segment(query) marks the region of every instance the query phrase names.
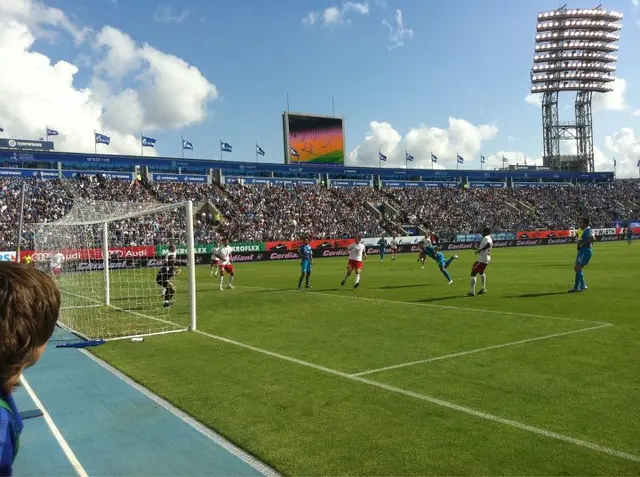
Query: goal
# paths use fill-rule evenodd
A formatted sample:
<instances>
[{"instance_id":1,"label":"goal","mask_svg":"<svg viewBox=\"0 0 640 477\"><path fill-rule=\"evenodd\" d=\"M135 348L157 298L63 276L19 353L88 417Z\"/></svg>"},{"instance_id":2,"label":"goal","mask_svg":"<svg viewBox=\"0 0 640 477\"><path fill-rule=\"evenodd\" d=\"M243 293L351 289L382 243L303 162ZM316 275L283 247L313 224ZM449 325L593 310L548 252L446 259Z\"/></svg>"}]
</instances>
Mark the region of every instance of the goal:
<instances>
[{"instance_id":1,"label":"goal","mask_svg":"<svg viewBox=\"0 0 640 477\"><path fill-rule=\"evenodd\" d=\"M112 340L192 330L196 329L196 289L192 202L169 204L145 203L120 203L84 200L76 200L67 214L57 221L37 224L33 227L33 262L56 276L61 294L61 311L58 324L79 337L92 340ZM164 289L156 279L161 267L166 264L165 256L170 245L175 245L177 253L176 275L171 280L177 291L168 304L164 295ZM60 273L53 271L56 253L64 256Z\"/></svg>"}]
</instances>

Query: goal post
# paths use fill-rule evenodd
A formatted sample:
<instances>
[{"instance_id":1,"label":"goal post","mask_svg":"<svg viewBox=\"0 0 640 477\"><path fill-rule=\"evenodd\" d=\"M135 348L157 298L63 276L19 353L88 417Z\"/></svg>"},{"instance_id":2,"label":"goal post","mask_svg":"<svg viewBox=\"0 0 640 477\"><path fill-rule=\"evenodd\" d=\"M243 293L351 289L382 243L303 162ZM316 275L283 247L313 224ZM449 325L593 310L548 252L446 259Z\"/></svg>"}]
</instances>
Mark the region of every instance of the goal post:
<instances>
[{"instance_id":1,"label":"goal post","mask_svg":"<svg viewBox=\"0 0 640 477\"><path fill-rule=\"evenodd\" d=\"M32 259L34 263L54 276L61 292L61 311L58 324L81 338L111 340L170 333L196 329L196 284L193 205L191 201L171 204L145 203L121 203L84 200L75 202L67 214L57 221L36 224L32 229L33 243ZM166 271L166 253L173 244L177 250L177 262L172 271Z\"/></svg>"}]
</instances>

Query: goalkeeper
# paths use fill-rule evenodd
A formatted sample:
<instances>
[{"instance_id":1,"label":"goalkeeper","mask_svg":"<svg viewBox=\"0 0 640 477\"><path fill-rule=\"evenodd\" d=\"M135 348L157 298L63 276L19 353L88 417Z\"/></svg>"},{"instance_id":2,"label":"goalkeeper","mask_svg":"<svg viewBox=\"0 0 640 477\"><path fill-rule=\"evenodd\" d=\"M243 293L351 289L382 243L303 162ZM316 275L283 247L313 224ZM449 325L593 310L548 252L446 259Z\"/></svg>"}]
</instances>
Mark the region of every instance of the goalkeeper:
<instances>
[{"instance_id":1,"label":"goalkeeper","mask_svg":"<svg viewBox=\"0 0 640 477\"><path fill-rule=\"evenodd\" d=\"M156 275L156 283L163 288L164 307L170 307L173 303L173 297L175 296L176 290L174 285L171 280L179 270L176 270L177 253L175 245L171 245L168 250L165 262Z\"/></svg>"}]
</instances>

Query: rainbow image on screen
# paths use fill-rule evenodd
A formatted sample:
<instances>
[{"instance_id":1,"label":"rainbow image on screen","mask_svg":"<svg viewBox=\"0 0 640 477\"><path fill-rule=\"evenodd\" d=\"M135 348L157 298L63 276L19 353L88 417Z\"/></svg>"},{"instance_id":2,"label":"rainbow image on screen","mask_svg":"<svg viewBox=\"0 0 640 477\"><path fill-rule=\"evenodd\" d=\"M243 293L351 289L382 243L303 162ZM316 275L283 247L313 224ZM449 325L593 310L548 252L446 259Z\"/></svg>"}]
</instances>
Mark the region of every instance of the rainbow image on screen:
<instances>
[{"instance_id":1,"label":"rainbow image on screen","mask_svg":"<svg viewBox=\"0 0 640 477\"><path fill-rule=\"evenodd\" d=\"M288 115L289 145L289 159L290 163L302 162L311 163L344 164L344 141L343 122L342 118L299 115Z\"/></svg>"}]
</instances>

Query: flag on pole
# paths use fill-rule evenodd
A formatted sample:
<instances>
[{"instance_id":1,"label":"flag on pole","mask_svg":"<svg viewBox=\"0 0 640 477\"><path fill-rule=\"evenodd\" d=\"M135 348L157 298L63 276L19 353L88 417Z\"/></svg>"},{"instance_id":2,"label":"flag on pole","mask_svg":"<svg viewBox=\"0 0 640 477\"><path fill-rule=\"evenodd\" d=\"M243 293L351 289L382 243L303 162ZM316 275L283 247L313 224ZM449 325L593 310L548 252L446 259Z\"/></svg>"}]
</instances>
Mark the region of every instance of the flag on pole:
<instances>
[{"instance_id":1,"label":"flag on pole","mask_svg":"<svg viewBox=\"0 0 640 477\"><path fill-rule=\"evenodd\" d=\"M407 152L405 152L406 161L411 162L415 161L414 160L414 156L413 156Z\"/></svg>"},{"instance_id":2,"label":"flag on pole","mask_svg":"<svg viewBox=\"0 0 640 477\"><path fill-rule=\"evenodd\" d=\"M256 153L261 156L265 156L265 151L258 145L256 145Z\"/></svg>"},{"instance_id":3,"label":"flag on pole","mask_svg":"<svg viewBox=\"0 0 640 477\"><path fill-rule=\"evenodd\" d=\"M291 147L290 150L290 155L297 157L299 157L299 154L295 148Z\"/></svg>"},{"instance_id":4,"label":"flag on pole","mask_svg":"<svg viewBox=\"0 0 640 477\"><path fill-rule=\"evenodd\" d=\"M57 136L60 134L57 130L50 128L47 125L46 130L46 136Z\"/></svg>"},{"instance_id":5,"label":"flag on pole","mask_svg":"<svg viewBox=\"0 0 640 477\"><path fill-rule=\"evenodd\" d=\"M614 158L613 162L614 168L617 166L617 162L615 158Z\"/></svg>"},{"instance_id":6,"label":"flag on pole","mask_svg":"<svg viewBox=\"0 0 640 477\"><path fill-rule=\"evenodd\" d=\"M485 156L481 155L481 162L482 164L486 163L486 159Z\"/></svg>"},{"instance_id":7,"label":"flag on pole","mask_svg":"<svg viewBox=\"0 0 640 477\"><path fill-rule=\"evenodd\" d=\"M438 163L438 157L432 153L431 154L431 159L432 163Z\"/></svg>"},{"instance_id":8,"label":"flag on pole","mask_svg":"<svg viewBox=\"0 0 640 477\"><path fill-rule=\"evenodd\" d=\"M458 154L457 155L457 163L459 164L463 164L464 162L464 158Z\"/></svg>"},{"instance_id":9,"label":"flag on pole","mask_svg":"<svg viewBox=\"0 0 640 477\"><path fill-rule=\"evenodd\" d=\"M225 152L232 152L232 147L230 144L221 141L221 150Z\"/></svg>"},{"instance_id":10,"label":"flag on pole","mask_svg":"<svg viewBox=\"0 0 640 477\"><path fill-rule=\"evenodd\" d=\"M144 136L141 136L141 141L142 147L146 147L155 148L156 139Z\"/></svg>"},{"instance_id":11,"label":"flag on pole","mask_svg":"<svg viewBox=\"0 0 640 477\"><path fill-rule=\"evenodd\" d=\"M110 137L100 133L94 133L95 139L95 143L98 144L102 144L109 145L111 140L111 138Z\"/></svg>"},{"instance_id":12,"label":"flag on pole","mask_svg":"<svg viewBox=\"0 0 640 477\"><path fill-rule=\"evenodd\" d=\"M190 142L186 140L182 139L182 149L185 150L193 150L193 144Z\"/></svg>"},{"instance_id":13,"label":"flag on pole","mask_svg":"<svg viewBox=\"0 0 640 477\"><path fill-rule=\"evenodd\" d=\"M380 152L379 153L379 160L382 161L387 161L387 156Z\"/></svg>"}]
</instances>

